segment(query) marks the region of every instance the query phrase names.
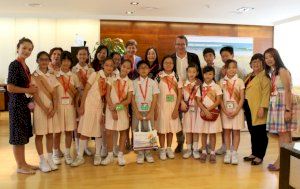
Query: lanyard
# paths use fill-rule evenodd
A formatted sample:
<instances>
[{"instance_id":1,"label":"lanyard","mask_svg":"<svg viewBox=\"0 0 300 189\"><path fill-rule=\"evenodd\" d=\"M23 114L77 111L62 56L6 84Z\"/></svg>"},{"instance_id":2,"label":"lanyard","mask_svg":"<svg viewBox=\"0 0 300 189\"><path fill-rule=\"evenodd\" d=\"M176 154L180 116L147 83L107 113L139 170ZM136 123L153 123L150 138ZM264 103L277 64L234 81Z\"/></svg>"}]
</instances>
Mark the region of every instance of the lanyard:
<instances>
[{"instance_id":1,"label":"lanyard","mask_svg":"<svg viewBox=\"0 0 300 189\"><path fill-rule=\"evenodd\" d=\"M274 93L276 91L276 87L275 83L276 79L275 73L273 71L271 78L271 85L272 83L271 93Z\"/></svg>"},{"instance_id":2,"label":"lanyard","mask_svg":"<svg viewBox=\"0 0 300 189\"><path fill-rule=\"evenodd\" d=\"M229 81L226 82L228 93L229 91L229 95L230 99L232 98L234 90L234 85L235 87L236 80L234 80L234 82L232 86L229 86Z\"/></svg>"},{"instance_id":3,"label":"lanyard","mask_svg":"<svg viewBox=\"0 0 300 189\"><path fill-rule=\"evenodd\" d=\"M127 81L124 81L124 83L122 87L121 84L121 79L118 79L117 82L117 93L120 103L122 101L124 96L125 88Z\"/></svg>"},{"instance_id":4,"label":"lanyard","mask_svg":"<svg viewBox=\"0 0 300 189\"><path fill-rule=\"evenodd\" d=\"M25 63L25 60L21 59L22 58L17 58L17 61L21 64L22 68L25 73L26 76L28 80L28 84L27 87L29 87L29 85L31 82L31 78L29 69Z\"/></svg>"},{"instance_id":5,"label":"lanyard","mask_svg":"<svg viewBox=\"0 0 300 189\"><path fill-rule=\"evenodd\" d=\"M173 75L172 77L168 76L166 76L166 80L169 92L171 93L171 91L173 83L172 84L173 80ZM171 79L170 80L170 78L171 78Z\"/></svg>"},{"instance_id":6,"label":"lanyard","mask_svg":"<svg viewBox=\"0 0 300 189\"><path fill-rule=\"evenodd\" d=\"M196 84L193 86L191 90L190 91L191 85L190 83L187 87L189 95L189 97L188 101L193 101L196 95L196 89L195 91L196 87Z\"/></svg>"},{"instance_id":7,"label":"lanyard","mask_svg":"<svg viewBox=\"0 0 300 189\"><path fill-rule=\"evenodd\" d=\"M146 101L148 88L148 80L149 82L148 78L147 78L145 90L145 94L142 88L141 83L139 85L140 90L142 94L142 96L144 100L145 101ZM140 77L139 80L140 82Z\"/></svg>"},{"instance_id":8,"label":"lanyard","mask_svg":"<svg viewBox=\"0 0 300 189\"><path fill-rule=\"evenodd\" d=\"M71 77L69 75L67 82L65 80L64 76L61 76L61 79L64 91L65 97L66 95L66 94L70 87L70 81Z\"/></svg>"},{"instance_id":9,"label":"lanyard","mask_svg":"<svg viewBox=\"0 0 300 189\"><path fill-rule=\"evenodd\" d=\"M208 93L210 90L211 92L211 86L207 86L203 88L202 91L202 100L204 100L204 99Z\"/></svg>"}]
</instances>

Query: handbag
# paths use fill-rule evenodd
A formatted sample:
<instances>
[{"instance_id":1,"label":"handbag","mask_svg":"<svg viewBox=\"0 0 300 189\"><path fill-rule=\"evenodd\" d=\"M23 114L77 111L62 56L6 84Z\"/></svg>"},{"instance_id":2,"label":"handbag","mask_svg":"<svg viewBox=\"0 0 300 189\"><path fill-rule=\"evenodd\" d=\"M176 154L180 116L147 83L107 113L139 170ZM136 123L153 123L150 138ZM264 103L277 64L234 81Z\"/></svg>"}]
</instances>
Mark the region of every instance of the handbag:
<instances>
[{"instance_id":1,"label":"handbag","mask_svg":"<svg viewBox=\"0 0 300 189\"><path fill-rule=\"evenodd\" d=\"M209 118L205 115L202 115L200 111L200 114L201 118L206 121L216 121L219 116L220 112L220 110L218 109L214 109L209 112L213 115L211 116L213 117Z\"/></svg>"},{"instance_id":2,"label":"handbag","mask_svg":"<svg viewBox=\"0 0 300 189\"><path fill-rule=\"evenodd\" d=\"M151 123L149 119L148 124L149 131L145 132L142 132L141 129L142 124L141 121L139 121L138 126L138 131L134 131L133 134L133 149L136 151L145 150L158 149L158 144L157 142L158 138L157 131L152 129Z\"/></svg>"}]
</instances>

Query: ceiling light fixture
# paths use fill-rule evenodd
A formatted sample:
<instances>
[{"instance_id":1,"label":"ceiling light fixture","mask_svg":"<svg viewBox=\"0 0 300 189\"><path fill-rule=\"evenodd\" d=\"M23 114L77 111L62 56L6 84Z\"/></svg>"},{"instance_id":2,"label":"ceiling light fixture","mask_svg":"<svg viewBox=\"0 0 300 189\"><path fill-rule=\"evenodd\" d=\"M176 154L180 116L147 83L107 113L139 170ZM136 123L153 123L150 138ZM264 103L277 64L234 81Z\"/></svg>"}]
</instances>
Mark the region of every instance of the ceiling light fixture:
<instances>
[{"instance_id":1,"label":"ceiling light fixture","mask_svg":"<svg viewBox=\"0 0 300 189\"><path fill-rule=\"evenodd\" d=\"M138 4L139 6L139 2L132 2L129 4L137 6Z\"/></svg>"},{"instance_id":2,"label":"ceiling light fixture","mask_svg":"<svg viewBox=\"0 0 300 189\"><path fill-rule=\"evenodd\" d=\"M127 16L128 15L130 15L134 14L134 11L126 11Z\"/></svg>"},{"instance_id":3,"label":"ceiling light fixture","mask_svg":"<svg viewBox=\"0 0 300 189\"><path fill-rule=\"evenodd\" d=\"M252 10L254 10L254 8L252 7L243 7L236 9L236 12L240 13L244 13L248 12Z\"/></svg>"},{"instance_id":4,"label":"ceiling light fixture","mask_svg":"<svg viewBox=\"0 0 300 189\"><path fill-rule=\"evenodd\" d=\"M40 7L42 5L39 3L28 3L27 6L32 7Z\"/></svg>"}]
</instances>

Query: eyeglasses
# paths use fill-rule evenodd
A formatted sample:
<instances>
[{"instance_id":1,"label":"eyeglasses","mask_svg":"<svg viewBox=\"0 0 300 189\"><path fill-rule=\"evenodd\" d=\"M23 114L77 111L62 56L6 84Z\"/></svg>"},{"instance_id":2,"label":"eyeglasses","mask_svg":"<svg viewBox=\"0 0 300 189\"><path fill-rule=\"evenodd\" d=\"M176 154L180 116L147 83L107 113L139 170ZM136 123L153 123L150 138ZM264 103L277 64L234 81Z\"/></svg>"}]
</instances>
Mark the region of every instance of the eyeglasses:
<instances>
[{"instance_id":1,"label":"eyeglasses","mask_svg":"<svg viewBox=\"0 0 300 189\"><path fill-rule=\"evenodd\" d=\"M186 44L184 43L176 43L177 46L186 46Z\"/></svg>"}]
</instances>

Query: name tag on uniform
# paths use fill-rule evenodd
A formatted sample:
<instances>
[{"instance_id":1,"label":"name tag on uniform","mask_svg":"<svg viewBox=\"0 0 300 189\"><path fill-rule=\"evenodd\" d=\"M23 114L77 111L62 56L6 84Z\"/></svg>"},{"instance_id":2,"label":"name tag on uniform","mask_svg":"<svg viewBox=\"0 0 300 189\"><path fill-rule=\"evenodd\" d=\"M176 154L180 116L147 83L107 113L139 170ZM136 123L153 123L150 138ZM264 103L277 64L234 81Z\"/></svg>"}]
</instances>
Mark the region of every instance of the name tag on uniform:
<instances>
[{"instance_id":1,"label":"name tag on uniform","mask_svg":"<svg viewBox=\"0 0 300 189\"><path fill-rule=\"evenodd\" d=\"M116 106L116 110L119 111L124 110L124 105L123 104L119 104Z\"/></svg>"},{"instance_id":2,"label":"name tag on uniform","mask_svg":"<svg viewBox=\"0 0 300 189\"><path fill-rule=\"evenodd\" d=\"M70 98L68 97L62 97L61 100L61 104L64 105L69 105L70 103Z\"/></svg>"},{"instance_id":3,"label":"name tag on uniform","mask_svg":"<svg viewBox=\"0 0 300 189\"><path fill-rule=\"evenodd\" d=\"M149 104L147 103L141 103L141 106L140 107L141 111L149 111Z\"/></svg>"},{"instance_id":4,"label":"name tag on uniform","mask_svg":"<svg viewBox=\"0 0 300 189\"><path fill-rule=\"evenodd\" d=\"M234 101L226 101L226 108L227 110L231 110L235 109L235 105Z\"/></svg>"},{"instance_id":5,"label":"name tag on uniform","mask_svg":"<svg viewBox=\"0 0 300 189\"><path fill-rule=\"evenodd\" d=\"M195 106L193 105L189 105L189 112L195 112Z\"/></svg>"},{"instance_id":6,"label":"name tag on uniform","mask_svg":"<svg viewBox=\"0 0 300 189\"><path fill-rule=\"evenodd\" d=\"M166 101L169 102L174 102L175 97L174 96L173 94L168 94L170 95L166 95Z\"/></svg>"}]
</instances>

